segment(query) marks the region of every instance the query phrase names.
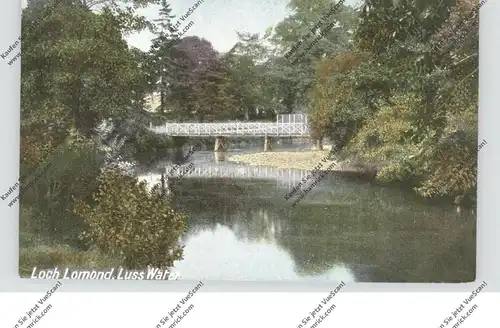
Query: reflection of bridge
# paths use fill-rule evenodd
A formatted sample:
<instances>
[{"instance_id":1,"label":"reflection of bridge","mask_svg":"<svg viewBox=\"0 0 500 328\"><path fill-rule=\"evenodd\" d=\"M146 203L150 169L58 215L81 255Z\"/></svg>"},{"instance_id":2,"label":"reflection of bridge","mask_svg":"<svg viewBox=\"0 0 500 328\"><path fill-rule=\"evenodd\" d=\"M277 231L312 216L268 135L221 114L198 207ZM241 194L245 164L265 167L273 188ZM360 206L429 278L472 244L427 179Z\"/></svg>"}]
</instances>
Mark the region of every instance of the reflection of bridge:
<instances>
[{"instance_id":1,"label":"reflection of bridge","mask_svg":"<svg viewBox=\"0 0 500 328\"><path fill-rule=\"evenodd\" d=\"M303 114L285 114L283 115L277 115L276 123L264 122L228 122L206 123L167 123L163 126L158 126L154 127L150 123L150 130L157 133L172 136L203 137L207 137L211 136L216 137L215 152L224 148L224 137L244 136L247 137L265 137L264 151L269 150L271 145L270 137L305 137L310 136L307 116Z\"/></svg>"},{"instance_id":2,"label":"reflection of bridge","mask_svg":"<svg viewBox=\"0 0 500 328\"><path fill-rule=\"evenodd\" d=\"M292 188L300 182L303 178L307 176L308 172L304 170L278 169L263 167L241 167L221 166L210 164L203 164L191 166L185 165L173 170L170 176L174 178L182 176L187 177L213 178L217 177L224 178L259 179L266 180L276 180L278 186L288 188ZM161 174L148 174L140 177L140 179L146 181L150 186L160 182ZM173 164L165 167L165 175L168 176L168 173L174 168Z\"/></svg>"}]
</instances>

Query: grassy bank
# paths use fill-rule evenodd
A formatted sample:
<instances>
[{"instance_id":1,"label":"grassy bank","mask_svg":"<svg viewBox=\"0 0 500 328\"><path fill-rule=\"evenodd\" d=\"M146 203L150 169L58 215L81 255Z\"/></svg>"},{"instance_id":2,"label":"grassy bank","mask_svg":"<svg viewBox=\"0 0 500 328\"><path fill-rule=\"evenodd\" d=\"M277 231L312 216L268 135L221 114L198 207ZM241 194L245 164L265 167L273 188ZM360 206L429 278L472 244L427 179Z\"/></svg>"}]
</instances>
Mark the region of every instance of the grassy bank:
<instances>
[{"instance_id":1,"label":"grassy bank","mask_svg":"<svg viewBox=\"0 0 500 328\"><path fill-rule=\"evenodd\" d=\"M78 250L67 245L41 245L29 247L20 247L19 269L19 273L22 278L29 278L35 266L38 270L47 269L52 269L56 267L63 268L98 269L106 269L112 267L117 267L123 265L120 261L104 254L96 250L84 251Z\"/></svg>"}]
</instances>

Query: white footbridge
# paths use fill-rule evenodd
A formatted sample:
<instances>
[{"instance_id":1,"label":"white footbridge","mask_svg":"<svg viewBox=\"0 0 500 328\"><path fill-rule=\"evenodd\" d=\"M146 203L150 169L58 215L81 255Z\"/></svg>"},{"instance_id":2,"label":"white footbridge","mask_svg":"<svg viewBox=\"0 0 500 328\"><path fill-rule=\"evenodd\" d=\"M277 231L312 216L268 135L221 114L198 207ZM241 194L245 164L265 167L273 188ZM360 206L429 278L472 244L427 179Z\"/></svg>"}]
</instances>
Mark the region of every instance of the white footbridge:
<instances>
[{"instance_id":1,"label":"white footbridge","mask_svg":"<svg viewBox=\"0 0 500 328\"><path fill-rule=\"evenodd\" d=\"M186 164L175 169L173 165L169 165L165 167L165 177L173 178L180 177L184 178L188 177L197 178L230 178L270 180L275 180L277 186L290 189L296 186L301 180L307 176L309 171L303 170L281 169L262 167L245 167L223 166L211 164L190 165ZM150 187L160 182L161 174L147 174L139 177L139 179L147 182Z\"/></svg>"},{"instance_id":2,"label":"white footbridge","mask_svg":"<svg viewBox=\"0 0 500 328\"><path fill-rule=\"evenodd\" d=\"M166 123L161 126L154 126L150 123L150 130L159 134L165 134L171 136L185 136L192 137L199 136L205 137L209 136L218 137L244 136L263 137L306 137L310 135L308 122L306 114L285 114L277 116L276 122L239 122L195 123Z\"/></svg>"}]
</instances>

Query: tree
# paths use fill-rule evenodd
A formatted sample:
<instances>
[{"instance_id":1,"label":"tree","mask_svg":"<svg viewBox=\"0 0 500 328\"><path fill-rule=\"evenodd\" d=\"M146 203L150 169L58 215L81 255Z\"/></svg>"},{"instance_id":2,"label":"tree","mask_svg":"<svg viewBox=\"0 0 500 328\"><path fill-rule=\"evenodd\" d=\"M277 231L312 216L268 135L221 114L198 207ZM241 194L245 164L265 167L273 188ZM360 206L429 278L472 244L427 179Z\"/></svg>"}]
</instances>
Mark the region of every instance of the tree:
<instances>
[{"instance_id":1,"label":"tree","mask_svg":"<svg viewBox=\"0 0 500 328\"><path fill-rule=\"evenodd\" d=\"M294 107L305 106L307 101L306 93L312 85L315 62L321 58L352 50L352 33L356 23L356 14L352 7L341 5L335 9L336 3L326 0L305 1L301 0L291 0L288 6L293 12L291 16L287 17L274 28L270 40L277 48L277 52L285 56L288 68L283 73L288 79L286 88L291 91L284 101L291 111ZM295 58L299 58L298 62L293 63Z\"/></svg>"},{"instance_id":2,"label":"tree","mask_svg":"<svg viewBox=\"0 0 500 328\"><path fill-rule=\"evenodd\" d=\"M229 119L231 110L234 106L229 91L228 83L229 73L218 53L209 41L195 37L183 37L175 47L175 51L170 59L173 65L173 74L170 82L170 94L168 99L172 107L168 115L171 119L180 120L195 120L199 122Z\"/></svg>"},{"instance_id":3,"label":"tree","mask_svg":"<svg viewBox=\"0 0 500 328\"><path fill-rule=\"evenodd\" d=\"M109 10L104 9L99 15L78 6L58 4L56 8L43 18L36 27L30 27L28 23L31 17L41 15L36 9L27 8L23 20L26 27L23 31L22 86L22 108L23 126L33 133L38 130L41 135L54 134L58 131L63 131L73 126L85 135L90 136L95 128L104 120L111 118L123 118L129 114L133 106L132 100L137 98L133 86L140 87L143 76L134 56L123 39L120 21L115 18ZM52 126L47 132L46 125Z\"/></svg>"},{"instance_id":4,"label":"tree","mask_svg":"<svg viewBox=\"0 0 500 328\"><path fill-rule=\"evenodd\" d=\"M152 40L152 44L149 53L148 68L150 73L148 82L151 86L150 92L160 92L160 105L159 110L160 114L165 115L167 108L167 99L169 87L169 82L172 78L172 63L170 59L172 55L174 43L178 40L179 36L176 28L172 22L175 16L171 14L172 10L166 0L161 0L161 7L159 11L159 18L154 20L156 26L155 33L156 37Z\"/></svg>"},{"instance_id":5,"label":"tree","mask_svg":"<svg viewBox=\"0 0 500 328\"><path fill-rule=\"evenodd\" d=\"M99 185L98 190L94 195L92 206L79 201L75 208L75 213L81 216L88 227L82 237L103 251L117 257L121 258L125 266L130 269L143 269L149 266L157 268L169 268L173 266L174 261L182 259L183 246L179 244L179 239L186 227L185 222L187 217L174 212L167 198L162 195L156 185L150 192L144 181L138 184L135 179L114 170L105 170L98 179ZM127 194L127 200L123 199L123 194Z\"/></svg>"},{"instance_id":6,"label":"tree","mask_svg":"<svg viewBox=\"0 0 500 328\"><path fill-rule=\"evenodd\" d=\"M360 18L360 24L355 34L357 47L369 54L369 59L356 70L354 76L359 90L365 94L365 106L371 106L371 114L366 118L380 123L371 122L362 128L351 148L364 158L381 163L390 159L390 164L386 165L379 177L385 179L411 182L420 194L428 197L440 195L474 199L477 132L477 29L477 19L472 2L467 0L434 2L426 1L402 1L396 4L379 0L366 0ZM381 121L393 126L386 131L400 131L387 139L380 127ZM407 114L395 120L389 120L386 115L395 112ZM466 35L473 35L462 44L456 42ZM458 39L449 36L459 35Z\"/></svg>"},{"instance_id":7,"label":"tree","mask_svg":"<svg viewBox=\"0 0 500 328\"><path fill-rule=\"evenodd\" d=\"M308 95L309 100L308 115L311 126L312 133L311 137L317 140L317 148L322 149L322 141L325 136L330 136L336 144L336 148L340 149L344 146L350 134L362 120L364 115L362 111L357 110L359 103L356 87L352 82L351 76L354 69L358 67L363 59L363 55L358 53L344 53L339 55L327 57L317 62L315 79ZM339 138L334 134L341 128L349 128L349 134L345 130L343 138Z\"/></svg>"},{"instance_id":8,"label":"tree","mask_svg":"<svg viewBox=\"0 0 500 328\"><path fill-rule=\"evenodd\" d=\"M229 68L230 75L231 93L234 97L235 103L235 109L233 114L236 118L248 120L267 119L274 120L274 115L280 112L278 98L275 87L278 80L273 74L276 67L272 62L273 58L269 58L269 49L263 46L263 41L258 34L238 33L239 40L228 53L225 54L223 59Z\"/></svg>"},{"instance_id":9,"label":"tree","mask_svg":"<svg viewBox=\"0 0 500 328\"><path fill-rule=\"evenodd\" d=\"M168 266L181 256L182 249L176 242L184 223L180 216L172 211L166 202L140 188L134 190L135 180L117 173L110 173L109 147L104 147L102 138L109 139L106 145L125 144L125 149L135 145L135 154L155 150L165 154L165 148L171 148L168 138L157 138L145 130L151 118L144 110L144 97L151 89L148 85L149 57L138 49L130 48L123 37L127 32L139 30L148 25L131 7L117 8L114 1L102 2L99 8L88 8L97 2L70 0L50 0L45 2L31 1L23 11L22 43L23 41L21 100L21 182L23 188L20 200L23 216L21 248L30 240L44 241L49 249L62 243L69 246L69 251L54 250L69 258L82 251L95 254L87 249L111 244L115 255L120 253L116 239L103 240L96 237L95 223L102 212L110 208L99 200L115 196L112 210L126 212L130 201L123 196L117 197L121 187L127 186L135 196L149 203L156 211L150 224L161 228L155 231L162 239L129 240L121 250L126 256L122 258L127 266L146 264ZM90 229L89 235L94 237L94 245L83 244L77 237L85 229ZM95 195L98 183L116 191L109 196ZM149 245L163 254L150 254L144 245ZM89 216L79 217L80 212Z\"/></svg>"}]
</instances>

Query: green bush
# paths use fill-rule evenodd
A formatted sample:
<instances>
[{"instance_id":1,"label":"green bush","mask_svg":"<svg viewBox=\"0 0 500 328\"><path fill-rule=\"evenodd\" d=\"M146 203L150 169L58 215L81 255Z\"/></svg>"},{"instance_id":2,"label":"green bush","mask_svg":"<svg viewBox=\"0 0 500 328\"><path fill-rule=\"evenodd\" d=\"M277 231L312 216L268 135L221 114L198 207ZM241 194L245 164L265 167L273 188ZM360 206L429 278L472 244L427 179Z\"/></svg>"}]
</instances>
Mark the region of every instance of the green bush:
<instances>
[{"instance_id":1,"label":"green bush","mask_svg":"<svg viewBox=\"0 0 500 328\"><path fill-rule=\"evenodd\" d=\"M48 167L41 175L34 174L23 181L22 186L28 185L22 192L20 201L21 207L25 209L25 213L21 217L23 231L33 233L43 238L48 238L54 242L58 242L80 248L84 247L80 240L79 235L84 227L82 220L70 211L75 200L88 200L98 185L96 180L100 173L100 168L103 163L103 157L98 148L91 140L83 139L79 136L69 137L65 144L57 150L44 162L39 164L39 171L43 166Z\"/></svg>"},{"instance_id":2,"label":"green bush","mask_svg":"<svg viewBox=\"0 0 500 328\"><path fill-rule=\"evenodd\" d=\"M161 268L167 268L173 266L174 261L182 259L183 246L179 244L180 235L186 230L186 219L184 215L177 213L171 208L169 200L159 192L158 186L149 191L144 181L138 184L136 179L124 175L116 170L106 169L98 179L99 185L98 189L93 196L93 206L80 201L75 208L75 213L83 218L88 228L82 235L87 242L115 256L119 257L125 267L132 269L141 269L150 266Z\"/></svg>"},{"instance_id":3,"label":"green bush","mask_svg":"<svg viewBox=\"0 0 500 328\"><path fill-rule=\"evenodd\" d=\"M137 144L137 150L139 153L154 152L166 152L173 147L173 144L170 137L166 136L159 135L149 132L147 132L138 137Z\"/></svg>"},{"instance_id":4,"label":"green bush","mask_svg":"<svg viewBox=\"0 0 500 328\"><path fill-rule=\"evenodd\" d=\"M173 154L171 149L175 147L173 140L169 136L159 135L144 129L143 130L137 131L133 134L128 136L123 148L122 147L121 153L126 160L136 160L140 163L148 163L155 159L168 158Z\"/></svg>"}]
</instances>

